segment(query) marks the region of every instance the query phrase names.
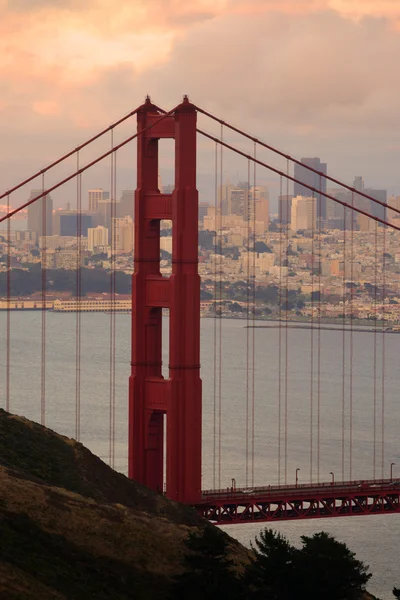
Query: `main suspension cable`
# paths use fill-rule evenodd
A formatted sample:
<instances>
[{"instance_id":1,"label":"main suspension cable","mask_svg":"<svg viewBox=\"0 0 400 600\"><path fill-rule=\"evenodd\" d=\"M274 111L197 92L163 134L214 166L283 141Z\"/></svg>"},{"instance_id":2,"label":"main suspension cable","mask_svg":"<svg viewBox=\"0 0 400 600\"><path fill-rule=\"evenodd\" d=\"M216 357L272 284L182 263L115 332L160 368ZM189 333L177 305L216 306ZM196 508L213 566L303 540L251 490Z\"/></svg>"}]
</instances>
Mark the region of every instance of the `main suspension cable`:
<instances>
[{"instance_id":1,"label":"main suspension cable","mask_svg":"<svg viewBox=\"0 0 400 600\"><path fill-rule=\"evenodd\" d=\"M209 139L215 142L243 157L250 160L272 172L289 180L294 183L298 183L312 192L319 193L319 190L313 186L299 180L295 177L278 169L267 163L250 155L204 131L197 128L197 132ZM400 231L400 226L391 223L375 215L372 215L357 207L352 208L351 204L345 202L326 192L321 191L322 196L327 199L333 200L337 204L363 215L383 225L387 225L393 230Z\"/></svg>"},{"instance_id":2,"label":"main suspension cable","mask_svg":"<svg viewBox=\"0 0 400 600\"><path fill-rule=\"evenodd\" d=\"M400 209L393 207L370 195L369 195L361 190L358 190L330 176L326 173L321 172L295 158L264 142L258 138L247 133L210 113L202 108L195 106L197 111L238 134L250 140L293 163L298 165L307 170L321 177L322 176L327 180L334 184L344 188L353 193L356 193L376 204L400 214ZM310 187L304 182L298 182L305 187ZM198 129L198 132L204 135L204 132Z\"/></svg>"}]
</instances>

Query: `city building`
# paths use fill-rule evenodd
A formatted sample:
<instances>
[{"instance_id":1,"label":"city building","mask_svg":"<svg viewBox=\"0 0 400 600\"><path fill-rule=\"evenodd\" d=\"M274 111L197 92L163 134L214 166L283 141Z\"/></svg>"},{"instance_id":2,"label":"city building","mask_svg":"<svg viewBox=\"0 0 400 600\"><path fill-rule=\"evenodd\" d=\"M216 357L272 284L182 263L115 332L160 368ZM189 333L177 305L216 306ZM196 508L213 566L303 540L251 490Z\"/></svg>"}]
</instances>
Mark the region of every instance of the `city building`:
<instances>
[{"instance_id":1,"label":"city building","mask_svg":"<svg viewBox=\"0 0 400 600\"><path fill-rule=\"evenodd\" d=\"M199 225L202 226L204 225L204 218L207 214L208 208L209 208L209 204L208 203L200 202L199 205L199 211L198 215Z\"/></svg>"},{"instance_id":2,"label":"city building","mask_svg":"<svg viewBox=\"0 0 400 600\"><path fill-rule=\"evenodd\" d=\"M28 230L35 232L38 237L45 235L52 235L53 229L52 216L53 218L53 202L50 195L47 195L28 206ZM31 190L29 200L30 200L40 195L42 190Z\"/></svg>"},{"instance_id":3,"label":"city building","mask_svg":"<svg viewBox=\"0 0 400 600\"><path fill-rule=\"evenodd\" d=\"M301 162L304 166L297 164L294 167L294 177L305 185L298 183L294 183L294 196L310 197L313 193L307 185L326 193L327 189L327 179L323 176L327 174L327 164L321 162L320 158L316 157L311 158L302 158ZM321 194L315 194L317 201L317 218L324 224L326 220L326 197ZM318 171L317 173L306 168L306 166Z\"/></svg>"},{"instance_id":4,"label":"city building","mask_svg":"<svg viewBox=\"0 0 400 600\"><path fill-rule=\"evenodd\" d=\"M104 192L103 189L99 188L99 189L88 190L88 208L90 212L98 212L98 206L99 202L103 200L108 199L109 195L109 193L108 192Z\"/></svg>"},{"instance_id":5,"label":"city building","mask_svg":"<svg viewBox=\"0 0 400 600\"><path fill-rule=\"evenodd\" d=\"M112 218L111 245L113 254L121 253L122 254L132 253L134 246L134 226L132 218L129 216L118 218Z\"/></svg>"},{"instance_id":6,"label":"city building","mask_svg":"<svg viewBox=\"0 0 400 600\"><path fill-rule=\"evenodd\" d=\"M96 249L100 247L104 247L108 246L109 230L103 226L99 226L95 228L88 228L88 250L92 252Z\"/></svg>"},{"instance_id":7,"label":"city building","mask_svg":"<svg viewBox=\"0 0 400 600\"><path fill-rule=\"evenodd\" d=\"M291 221L291 212L293 196L291 195L280 195L278 198L278 210L279 214L278 218L278 222L283 225L288 225Z\"/></svg>"},{"instance_id":8,"label":"city building","mask_svg":"<svg viewBox=\"0 0 400 600\"><path fill-rule=\"evenodd\" d=\"M267 187L263 186L253 186L250 191L250 203L251 217L254 217L254 213L255 211L255 220L264 223L264 231L267 231L269 227L269 192Z\"/></svg>"},{"instance_id":9,"label":"city building","mask_svg":"<svg viewBox=\"0 0 400 600\"><path fill-rule=\"evenodd\" d=\"M292 199L291 218L291 230L294 232L305 230L312 230L316 229L317 221L317 199L313 197L298 196Z\"/></svg>"},{"instance_id":10,"label":"city building","mask_svg":"<svg viewBox=\"0 0 400 600\"><path fill-rule=\"evenodd\" d=\"M68 210L57 210L54 212L53 225L53 234L61 236L77 236L78 226L78 212L75 210L66 209ZM87 237L88 228L93 227L93 214L82 211L80 218L80 223L81 235Z\"/></svg>"},{"instance_id":11,"label":"city building","mask_svg":"<svg viewBox=\"0 0 400 600\"><path fill-rule=\"evenodd\" d=\"M369 214L377 217L386 221L387 213L387 209L383 206L374 202L374 201L359 195L349 192L350 204L358 208L363 210ZM371 188L366 188L362 177L359 176L354 179L354 188L361 191L387 205L387 190L382 190Z\"/></svg>"},{"instance_id":12,"label":"city building","mask_svg":"<svg viewBox=\"0 0 400 600\"><path fill-rule=\"evenodd\" d=\"M116 210L116 217L121 217L130 216L133 220L134 218L135 190L123 190L121 196L120 201L117 205Z\"/></svg>"}]
</instances>

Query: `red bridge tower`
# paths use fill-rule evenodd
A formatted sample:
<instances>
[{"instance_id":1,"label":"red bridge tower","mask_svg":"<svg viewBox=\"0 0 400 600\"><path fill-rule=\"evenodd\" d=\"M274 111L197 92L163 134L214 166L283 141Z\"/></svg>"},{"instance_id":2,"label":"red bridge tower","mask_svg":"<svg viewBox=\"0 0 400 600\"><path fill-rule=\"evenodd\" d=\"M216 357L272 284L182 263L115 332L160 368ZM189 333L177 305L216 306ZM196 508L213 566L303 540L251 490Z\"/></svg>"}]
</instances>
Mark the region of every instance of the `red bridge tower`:
<instances>
[{"instance_id":1,"label":"red bridge tower","mask_svg":"<svg viewBox=\"0 0 400 600\"><path fill-rule=\"evenodd\" d=\"M198 193L196 189L196 110L186 97L173 114L161 120L161 114L148 98L138 113L138 131L144 131L138 138L137 171L137 188L135 198L135 247L132 295L132 354L129 399L129 476L155 490L163 490L164 440L164 415L166 415L166 469L167 497L189 504L199 502L201 495L201 419L200 338L200 281L198 273ZM158 143L161 138L175 139L175 188L173 194L161 194L158 188ZM160 270L160 223L161 219L172 220L172 275L168 278L162 277ZM162 377L162 310L165 306L170 312L169 379Z\"/></svg>"}]
</instances>

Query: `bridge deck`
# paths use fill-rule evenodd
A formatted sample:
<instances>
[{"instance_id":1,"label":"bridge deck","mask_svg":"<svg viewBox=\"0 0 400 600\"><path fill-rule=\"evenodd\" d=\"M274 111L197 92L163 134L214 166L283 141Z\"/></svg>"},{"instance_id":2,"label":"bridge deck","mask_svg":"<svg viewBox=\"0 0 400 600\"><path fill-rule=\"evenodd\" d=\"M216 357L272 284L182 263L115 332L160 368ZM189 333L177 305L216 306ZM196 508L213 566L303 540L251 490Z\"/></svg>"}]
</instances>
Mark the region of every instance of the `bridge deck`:
<instances>
[{"instance_id":1,"label":"bridge deck","mask_svg":"<svg viewBox=\"0 0 400 600\"><path fill-rule=\"evenodd\" d=\"M317 518L322 518L400 513L400 479L386 480L363 480L351 482L332 482L326 483L246 488L228 488L224 490L207 490L202 493L202 501L195 507L200 515L213 522L222 525L244 523Z\"/></svg>"}]
</instances>

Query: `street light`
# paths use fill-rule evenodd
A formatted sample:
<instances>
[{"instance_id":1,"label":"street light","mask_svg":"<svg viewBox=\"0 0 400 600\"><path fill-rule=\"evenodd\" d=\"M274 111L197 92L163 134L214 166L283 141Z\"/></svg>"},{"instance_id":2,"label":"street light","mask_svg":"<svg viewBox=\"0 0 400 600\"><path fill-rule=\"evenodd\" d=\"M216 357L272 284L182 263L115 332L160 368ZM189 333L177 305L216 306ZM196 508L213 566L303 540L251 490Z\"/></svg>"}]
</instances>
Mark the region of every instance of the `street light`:
<instances>
[{"instance_id":1,"label":"street light","mask_svg":"<svg viewBox=\"0 0 400 600\"><path fill-rule=\"evenodd\" d=\"M334 472L330 472L330 474L332 477L332 484L333 486L335 482L334 477Z\"/></svg>"},{"instance_id":2,"label":"street light","mask_svg":"<svg viewBox=\"0 0 400 600\"><path fill-rule=\"evenodd\" d=\"M393 480L393 467L395 464L393 461L390 466L390 479L392 483Z\"/></svg>"},{"instance_id":3,"label":"street light","mask_svg":"<svg viewBox=\"0 0 400 600\"><path fill-rule=\"evenodd\" d=\"M300 470L300 468L296 468L296 488L298 485L298 473Z\"/></svg>"}]
</instances>

